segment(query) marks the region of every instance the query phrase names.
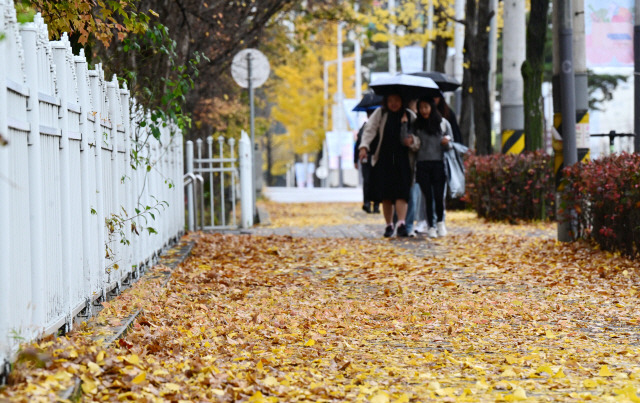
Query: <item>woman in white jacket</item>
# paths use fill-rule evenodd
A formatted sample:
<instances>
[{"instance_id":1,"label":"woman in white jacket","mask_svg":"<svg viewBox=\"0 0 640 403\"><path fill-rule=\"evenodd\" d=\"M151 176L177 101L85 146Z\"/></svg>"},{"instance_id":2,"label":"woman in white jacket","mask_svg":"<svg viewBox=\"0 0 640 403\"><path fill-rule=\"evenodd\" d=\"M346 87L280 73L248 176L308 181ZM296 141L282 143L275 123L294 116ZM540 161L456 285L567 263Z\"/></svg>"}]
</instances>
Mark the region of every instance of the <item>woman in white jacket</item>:
<instances>
[{"instance_id":1,"label":"woman in white jacket","mask_svg":"<svg viewBox=\"0 0 640 403\"><path fill-rule=\"evenodd\" d=\"M393 216L393 208L395 207L398 220L395 228L397 236L404 237L408 236L405 220L407 211L407 201L410 195L410 189L413 179L413 171L408 153L417 151L419 147L419 140L412 135L401 138L402 126L411 123L415 118L414 112L403 107L403 102L401 96L397 94L385 96L383 107L376 110L369 119L365 127L359 150L359 160L361 161L367 158L371 143L377 135L379 139L376 150L371 150L372 154L371 164L376 167L382 195L383 214L386 222L384 237L389 237L394 233Z\"/></svg>"}]
</instances>

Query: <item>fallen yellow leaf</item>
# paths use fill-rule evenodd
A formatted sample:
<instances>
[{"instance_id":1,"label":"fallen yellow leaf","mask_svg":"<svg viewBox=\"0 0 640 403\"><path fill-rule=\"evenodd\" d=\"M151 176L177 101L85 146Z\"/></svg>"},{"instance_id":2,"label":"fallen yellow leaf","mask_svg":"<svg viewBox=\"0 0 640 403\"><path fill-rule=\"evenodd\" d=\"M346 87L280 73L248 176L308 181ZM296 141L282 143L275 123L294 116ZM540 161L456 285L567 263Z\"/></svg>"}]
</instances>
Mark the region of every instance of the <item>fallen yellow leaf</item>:
<instances>
[{"instance_id":1,"label":"fallen yellow leaf","mask_svg":"<svg viewBox=\"0 0 640 403\"><path fill-rule=\"evenodd\" d=\"M133 377L132 383L137 384L139 384L143 382L146 378L146 373L145 371L141 371L134 379Z\"/></svg>"},{"instance_id":2,"label":"fallen yellow leaf","mask_svg":"<svg viewBox=\"0 0 640 403\"><path fill-rule=\"evenodd\" d=\"M135 354L134 354L127 356L125 359L125 361L133 365L138 365L140 362L139 357Z\"/></svg>"},{"instance_id":3,"label":"fallen yellow leaf","mask_svg":"<svg viewBox=\"0 0 640 403\"><path fill-rule=\"evenodd\" d=\"M81 386L84 393L89 394L93 394L97 393L97 383L93 380L83 376L82 381L82 386Z\"/></svg>"},{"instance_id":4,"label":"fallen yellow leaf","mask_svg":"<svg viewBox=\"0 0 640 403\"><path fill-rule=\"evenodd\" d=\"M308 346L307 347L315 345L315 340L311 339L309 339L304 345L304 346Z\"/></svg>"},{"instance_id":5,"label":"fallen yellow leaf","mask_svg":"<svg viewBox=\"0 0 640 403\"><path fill-rule=\"evenodd\" d=\"M275 377L271 376L267 376L263 381L263 384L270 387L274 386L279 385L279 383L277 379Z\"/></svg>"},{"instance_id":6,"label":"fallen yellow leaf","mask_svg":"<svg viewBox=\"0 0 640 403\"><path fill-rule=\"evenodd\" d=\"M380 391L373 396L370 401L372 403L389 403L390 399L389 400L389 396L386 392Z\"/></svg>"},{"instance_id":7,"label":"fallen yellow leaf","mask_svg":"<svg viewBox=\"0 0 640 403\"><path fill-rule=\"evenodd\" d=\"M603 365L600 369L598 375L602 377L614 376L614 375L609 369L607 365Z\"/></svg>"}]
</instances>

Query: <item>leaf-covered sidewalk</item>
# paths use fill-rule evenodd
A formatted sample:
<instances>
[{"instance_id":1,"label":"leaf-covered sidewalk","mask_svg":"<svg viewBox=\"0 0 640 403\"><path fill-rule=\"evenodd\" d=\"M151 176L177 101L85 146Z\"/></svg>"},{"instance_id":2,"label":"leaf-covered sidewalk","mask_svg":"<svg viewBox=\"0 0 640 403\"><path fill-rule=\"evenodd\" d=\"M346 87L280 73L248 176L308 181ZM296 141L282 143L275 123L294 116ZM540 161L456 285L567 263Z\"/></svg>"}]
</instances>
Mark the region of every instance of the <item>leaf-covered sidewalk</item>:
<instances>
[{"instance_id":1,"label":"leaf-covered sidewalk","mask_svg":"<svg viewBox=\"0 0 640 403\"><path fill-rule=\"evenodd\" d=\"M448 212L447 219L451 234L444 239L320 238L281 236L198 234L192 257L176 269L166 289L152 280L139 283L123 296L111 302L98 319L113 322L138 306L145 311L125 337L113 346L102 346L86 331L25 348L28 353L12 374L12 384L0 392L0 398L50 401L79 378L85 400L186 401L360 401L383 402L453 401L640 401L640 346L637 263L583 245L555 243L553 225L511 225L483 223L470 213ZM341 216L346 225L380 225L381 216L366 216L357 205L268 206L274 227L290 224L297 226L332 226Z\"/></svg>"}]
</instances>

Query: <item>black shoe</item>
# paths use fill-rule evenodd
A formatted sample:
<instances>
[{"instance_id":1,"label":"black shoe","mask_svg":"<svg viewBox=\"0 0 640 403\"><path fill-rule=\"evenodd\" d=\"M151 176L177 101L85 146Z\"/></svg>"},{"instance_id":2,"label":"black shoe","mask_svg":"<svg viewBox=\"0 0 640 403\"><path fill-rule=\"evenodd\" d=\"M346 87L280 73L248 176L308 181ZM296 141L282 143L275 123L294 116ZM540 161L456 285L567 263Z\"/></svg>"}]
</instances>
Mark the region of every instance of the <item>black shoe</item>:
<instances>
[{"instance_id":1,"label":"black shoe","mask_svg":"<svg viewBox=\"0 0 640 403\"><path fill-rule=\"evenodd\" d=\"M369 214L372 213L371 208L369 203L365 203L367 204L363 204L362 208L365 212Z\"/></svg>"},{"instance_id":2,"label":"black shoe","mask_svg":"<svg viewBox=\"0 0 640 403\"><path fill-rule=\"evenodd\" d=\"M394 229L392 225L388 225L385 230L384 235L384 237L391 237L393 235Z\"/></svg>"},{"instance_id":3,"label":"black shoe","mask_svg":"<svg viewBox=\"0 0 640 403\"><path fill-rule=\"evenodd\" d=\"M409 236L405 223L401 224L397 227L397 236L400 237L407 237Z\"/></svg>"},{"instance_id":4,"label":"black shoe","mask_svg":"<svg viewBox=\"0 0 640 403\"><path fill-rule=\"evenodd\" d=\"M379 206L378 204L374 204L373 213L375 214L379 214L380 212Z\"/></svg>"}]
</instances>

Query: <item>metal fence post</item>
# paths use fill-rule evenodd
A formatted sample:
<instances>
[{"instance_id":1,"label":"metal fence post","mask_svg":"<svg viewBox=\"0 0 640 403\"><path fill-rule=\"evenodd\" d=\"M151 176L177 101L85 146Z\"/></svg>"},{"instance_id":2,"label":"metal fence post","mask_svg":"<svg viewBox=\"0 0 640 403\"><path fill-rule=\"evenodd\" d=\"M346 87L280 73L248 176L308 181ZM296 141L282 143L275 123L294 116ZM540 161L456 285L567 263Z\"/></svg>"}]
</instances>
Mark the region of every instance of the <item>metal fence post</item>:
<instances>
[{"instance_id":1,"label":"metal fence post","mask_svg":"<svg viewBox=\"0 0 640 403\"><path fill-rule=\"evenodd\" d=\"M195 212L193 207L194 205L194 184L192 181L187 188L187 199L188 221L188 231L194 231L195 227ZM194 147L193 142L189 140L186 143L186 169L187 173L193 173L194 169Z\"/></svg>"},{"instance_id":2,"label":"metal fence post","mask_svg":"<svg viewBox=\"0 0 640 403\"><path fill-rule=\"evenodd\" d=\"M241 138L239 142L239 154L240 176L241 198L241 206L242 218L241 222L243 228L249 228L253 226L253 194L252 183L253 179L252 158L252 145L246 132L242 130Z\"/></svg>"}]
</instances>

